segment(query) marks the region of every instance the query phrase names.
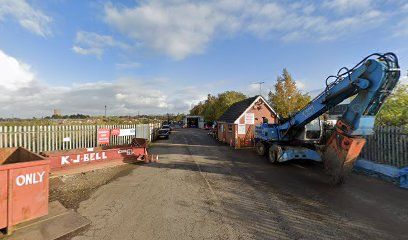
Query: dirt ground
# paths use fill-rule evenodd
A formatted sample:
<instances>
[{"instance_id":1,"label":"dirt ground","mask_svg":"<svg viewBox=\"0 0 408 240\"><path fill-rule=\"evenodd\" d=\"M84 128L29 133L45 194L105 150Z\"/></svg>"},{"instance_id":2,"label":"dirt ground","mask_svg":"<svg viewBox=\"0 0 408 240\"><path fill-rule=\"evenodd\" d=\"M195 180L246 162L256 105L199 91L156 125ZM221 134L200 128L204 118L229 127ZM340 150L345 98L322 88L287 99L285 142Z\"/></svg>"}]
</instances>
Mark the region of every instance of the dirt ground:
<instances>
[{"instance_id":1,"label":"dirt ground","mask_svg":"<svg viewBox=\"0 0 408 240\"><path fill-rule=\"evenodd\" d=\"M56 177L50 179L50 194L49 201L51 202L57 200L61 203L67 208L74 209L78 209L80 202L81 202L89 198L92 193L101 186L106 184L120 177L128 174L138 166L135 165L128 164L126 165L122 165L109 168L103 168L88 172L70 175Z\"/></svg>"},{"instance_id":2,"label":"dirt ground","mask_svg":"<svg viewBox=\"0 0 408 240\"><path fill-rule=\"evenodd\" d=\"M251 150L234 150L218 143L207 135L203 129L178 129L172 133L169 140L161 140L153 144L150 151L160 155L160 162L109 170L105 175L97 172L77 178L68 178L61 182L53 191L52 196L63 199L62 202L69 207L76 208L78 212L93 222L89 227L68 237L76 240L83 239L405 239L408 234L408 192L388 183L367 176L352 174L342 187L334 187L329 184L329 179L325 176L321 165L312 163L269 164L264 158L258 156ZM71 190L70 186L82 186Z\"/></svg>"}]
</instances>

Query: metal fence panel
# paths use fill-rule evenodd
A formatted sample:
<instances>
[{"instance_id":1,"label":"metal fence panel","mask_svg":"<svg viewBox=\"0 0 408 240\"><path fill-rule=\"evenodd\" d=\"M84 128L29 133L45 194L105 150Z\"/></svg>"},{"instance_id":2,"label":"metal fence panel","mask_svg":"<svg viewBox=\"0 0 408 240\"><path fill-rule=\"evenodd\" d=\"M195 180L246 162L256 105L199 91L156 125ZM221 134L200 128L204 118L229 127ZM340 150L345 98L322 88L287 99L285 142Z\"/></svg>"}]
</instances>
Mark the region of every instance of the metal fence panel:
<instances>
[{"instance_id":1,"label":"metal fence panel","mask_svg":"<svg viewBox=\"0 0 408 240\"><path fill-rule=\"evenodd\" d=\"M404 167L408 166L408 135L407 130L402 127L388 126L380 126L376 127L374 135L366 137L367 141L365 146L360 156L371 161L383 164L386 164L398 167Z\"/></svg>"},{"instance_id":2,"label":"metal fence panel","mask_svg":"<svg viewBox=\"0 0 408 240\"><path fill-rule=\"evenodd\" d=\"M88 148L97 146L97 129L102 128L106 128L111 129L115 128L126 129L136 129L135 136L110 136L110 145L114 146L115 145L128 144L133 137L137 137L144 138L151 141L155 130L160 127L160 124L134 124L132 125L69 125L47 126L0 126L0 148L7 147L17 147L21 146L35 152L60 150L80 148Z\"/></svg>"}]
</instances>

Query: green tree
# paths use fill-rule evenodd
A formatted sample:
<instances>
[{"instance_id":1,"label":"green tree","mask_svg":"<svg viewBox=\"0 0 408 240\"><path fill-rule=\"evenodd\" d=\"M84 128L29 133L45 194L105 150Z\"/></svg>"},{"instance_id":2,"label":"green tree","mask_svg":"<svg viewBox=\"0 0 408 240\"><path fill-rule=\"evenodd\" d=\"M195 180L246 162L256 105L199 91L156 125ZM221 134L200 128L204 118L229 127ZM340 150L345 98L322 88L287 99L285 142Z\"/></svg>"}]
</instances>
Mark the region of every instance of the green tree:
<instances>
[{"instance_id":1,"label":"green tree","mask_svg":"<svg viewBox=\"0 0 408 240\"><path fill-rule=\"evenodd\" d=\"M208 94L207 99L204 103L202 114L206 120L210 121L214 121L216 117L216 107L217 99L216 97L211 95L212 94Z\"/></svg>"},{"instance_id":2,"label":"green tree","mask_svg":"<svg viewBox=\"0 0 408 240\"><path fill-rule=\"evenodd\" d=\"M240 101L246 98L245 94L235 91L227 91L214 96L209 93L205 101L199 103L193 107L190 111L190 115L198 115L203 116L206 121L214 121L218 119L233 103Z\"/></svg>"},{"instance_id":3,"label":"green tree","mask_svg":"<svg viewBox=\"0 0 408 240\"><path fill-rule=\"evenodd\" d=\"M219 96L217 98L217 99L215 103L216 105L214 109L215 113L214 115L214 119L207 119L210 120L216 120L233 104L239 101L243 100L247 98L247 96L240 92L234 91L227 91L217 95Z\"/></svg>"},{"instance_id":4,"label":"green tree","mask_svg":"<svg viewBox=\"0 0 408 240\"><path fill-rule=\"evenodd\" d=\"M308 94L302 94L297 87L295 82L290 74L287 69L283 69L282 75L277 77L277 82L274 87L274 92L271 91L268 95L269 102L274 109L280 116L285 117L289 117L293 113L299 110L303 107L310 102L311 98Z\"/></svg>"},{"instance_id":5,"label":"green tree","mask_svg":"<svg viewBox=\"0 0 408 240\"><path fill-rule=\"evenodd\" d=\"M193 107L190 111L190 115L201 115L203 111L204 106L202 102L199 102L198 104Z\"/></svg>"},{"instance_id":6,"label":"green tree","mask_svg":"<svg viewBox=\"0 0 408 240\"><path fill-rule=\"evenodd\" d=\"M185 115L186 114L180 113L176 113L178 114L174 116L174 121L178 121L176 122L181 121L184 119Z\"/></svg>"},{"instance_id":7,"label":"green tree","mask_svg":"<svg viewBox=\"0 0 408 240\"><path fill-rule=\"evenodd\" d=\"M376 124L379 125L403 126L408 126L408 85L400 85L396 90L394 94L388 98L379 112L376 117Z\"/></svg>"}]
</instances>

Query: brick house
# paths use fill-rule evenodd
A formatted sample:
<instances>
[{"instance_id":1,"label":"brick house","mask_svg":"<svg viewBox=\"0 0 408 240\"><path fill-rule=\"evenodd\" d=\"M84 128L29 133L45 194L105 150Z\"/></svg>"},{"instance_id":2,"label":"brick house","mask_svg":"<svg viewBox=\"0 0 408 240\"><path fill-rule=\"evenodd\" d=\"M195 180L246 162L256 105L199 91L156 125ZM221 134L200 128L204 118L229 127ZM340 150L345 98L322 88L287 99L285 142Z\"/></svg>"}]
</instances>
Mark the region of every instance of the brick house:
<instances>
[{"instance_id":1,"label":"brick house","mask_svg":"<svg viewBox=\"0 0 408 240\"><path fill-rule=\"evenodd\" d=\"M265 117L269 123L275 123L278 118L277 114L262 96L258 95L257 96L251 97L235 103L228 109L224 113L218 120L218 138L219 140L237 148L253 146L253 144L255 125L260 125Z\"/></svg>"}]
</instances>

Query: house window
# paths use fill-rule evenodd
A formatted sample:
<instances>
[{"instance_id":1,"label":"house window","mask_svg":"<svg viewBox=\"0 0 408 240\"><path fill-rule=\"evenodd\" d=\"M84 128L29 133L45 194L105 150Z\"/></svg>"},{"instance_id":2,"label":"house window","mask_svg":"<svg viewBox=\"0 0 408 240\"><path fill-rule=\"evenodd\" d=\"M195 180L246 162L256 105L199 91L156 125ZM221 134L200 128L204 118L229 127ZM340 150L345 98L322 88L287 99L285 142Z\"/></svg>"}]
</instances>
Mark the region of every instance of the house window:
<instances>
[{"instance_id":1,"label":"house window","mask_svg":"<svg viewBox=\"0 0 408 240\"><path fill-rule=\"evenodd\" d=\"M228 126L228 132L232 132L232 125L230 123Z\"/></svg>"}]
</instances>

